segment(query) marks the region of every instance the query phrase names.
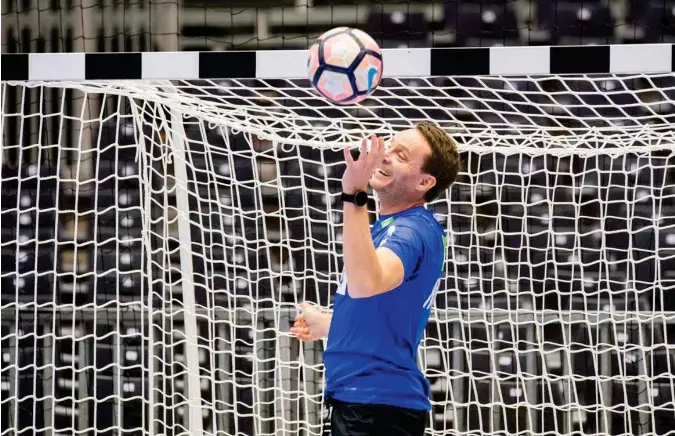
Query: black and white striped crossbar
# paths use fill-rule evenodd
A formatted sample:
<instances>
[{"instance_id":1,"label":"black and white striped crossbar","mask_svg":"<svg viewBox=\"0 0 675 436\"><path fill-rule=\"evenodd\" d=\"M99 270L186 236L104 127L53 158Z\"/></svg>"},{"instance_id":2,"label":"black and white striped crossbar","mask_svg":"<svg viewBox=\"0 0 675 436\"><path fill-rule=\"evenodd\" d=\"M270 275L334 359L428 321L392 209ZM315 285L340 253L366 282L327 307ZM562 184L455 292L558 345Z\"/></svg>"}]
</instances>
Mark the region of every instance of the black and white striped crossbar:
<instances>
[{"instance_id":1,"label":"black and white striped crossbar","mask_svg":"<svg viewBox=\"0 0 675 436\"><path fill-rule=\"evenodd\" d=\"M1 81L33 81L134 80L259 79L290 79L307 77L307 50L266 50L262 51L92 53L62 53L2 54L0 69ZM670 73L675 71L675 44L628 44L622 45L494 47L486 48L449 48L383 49L384 77L422 77L439 76L588 74L604 73L617 74L649 74Z\"/></svg>"}]
</instances>

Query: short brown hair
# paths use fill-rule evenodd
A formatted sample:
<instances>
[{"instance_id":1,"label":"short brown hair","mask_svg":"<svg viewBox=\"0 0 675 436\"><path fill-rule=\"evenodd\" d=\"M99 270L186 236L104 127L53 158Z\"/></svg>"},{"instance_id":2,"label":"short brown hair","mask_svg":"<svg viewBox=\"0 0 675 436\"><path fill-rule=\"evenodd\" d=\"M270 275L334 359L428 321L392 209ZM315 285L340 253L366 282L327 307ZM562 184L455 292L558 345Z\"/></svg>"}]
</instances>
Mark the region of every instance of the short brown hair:
<instances>
[{"instance_id":1,"label":"short brown hair","mask_svg":"<svg viewBox=\"0 0 675 436\"><path fill-rule=\"evenodd\" d=\"M415 126L418 131L423 135L429 144L431 149L431 153L427 158L422 169L423 172L430 174L436 178L436 184L426 193L424 198L426 202L432 201L441 195L455 180L459 171L460 163L459 151L456 142L443 130L435 124L429 121L422 121Z\"/></svg>"}]
</instances>

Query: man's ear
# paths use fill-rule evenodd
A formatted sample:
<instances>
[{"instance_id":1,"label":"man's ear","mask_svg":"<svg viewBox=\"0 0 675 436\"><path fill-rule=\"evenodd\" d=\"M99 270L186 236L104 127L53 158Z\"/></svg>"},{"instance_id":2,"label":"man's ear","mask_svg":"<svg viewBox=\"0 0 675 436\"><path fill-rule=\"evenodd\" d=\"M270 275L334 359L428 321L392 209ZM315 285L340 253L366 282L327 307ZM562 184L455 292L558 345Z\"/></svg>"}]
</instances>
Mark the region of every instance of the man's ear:
<instances>
[{"instance_id":1,"label":"man's ear","mask_svg":"<svg viewBox=\"0 0 675 436\"><path fill-rule=\"evenodd\" d=\"M417 186L417 190L421 191L425 191L425 192L433 188L436 184L436 178L433 176L429 174L423 174L421 179Z\"/></svg>"}]
</instances>

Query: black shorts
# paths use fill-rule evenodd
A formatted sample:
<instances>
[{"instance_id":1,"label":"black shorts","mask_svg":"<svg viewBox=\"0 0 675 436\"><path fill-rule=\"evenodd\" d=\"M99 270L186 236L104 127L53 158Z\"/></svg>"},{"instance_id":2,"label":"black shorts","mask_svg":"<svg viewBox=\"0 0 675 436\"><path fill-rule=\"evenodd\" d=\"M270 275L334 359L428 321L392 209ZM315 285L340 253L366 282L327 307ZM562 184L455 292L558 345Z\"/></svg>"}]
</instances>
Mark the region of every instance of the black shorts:
<instances>
[{"instance_id":1,"label":"black shorts","mask_svg":"<svg viewBox=\"0 0 675 436\"><path fill-rule=\"evenodd\" d=\"M331 407L331 436L422 436L425 432L428 412L386 405L362 404L341 402L330 398L327 402Z\"/></svg>"}]
</instances>

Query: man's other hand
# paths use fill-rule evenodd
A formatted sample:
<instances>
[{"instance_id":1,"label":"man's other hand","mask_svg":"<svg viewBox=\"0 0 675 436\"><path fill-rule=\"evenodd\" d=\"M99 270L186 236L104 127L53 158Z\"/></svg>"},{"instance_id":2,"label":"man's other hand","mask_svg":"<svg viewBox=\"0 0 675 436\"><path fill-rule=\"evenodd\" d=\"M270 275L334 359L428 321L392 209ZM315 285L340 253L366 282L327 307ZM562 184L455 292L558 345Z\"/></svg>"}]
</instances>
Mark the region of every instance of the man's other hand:
<instances>
[{"instance_id":1,"label":"man's other hand","mask_svg":"<svg viewBox=\"0 0 675 436\"><path fill-rule=\"evenodd\" d=\"M296 316L295 321L289 332L296 335L301 341L312 341L320 339L327 336L330 324L331 314L322 312L315 306L305 302L300 305L301 313Z\"/></svg>"}]
</instances>

